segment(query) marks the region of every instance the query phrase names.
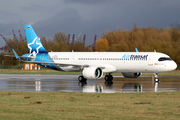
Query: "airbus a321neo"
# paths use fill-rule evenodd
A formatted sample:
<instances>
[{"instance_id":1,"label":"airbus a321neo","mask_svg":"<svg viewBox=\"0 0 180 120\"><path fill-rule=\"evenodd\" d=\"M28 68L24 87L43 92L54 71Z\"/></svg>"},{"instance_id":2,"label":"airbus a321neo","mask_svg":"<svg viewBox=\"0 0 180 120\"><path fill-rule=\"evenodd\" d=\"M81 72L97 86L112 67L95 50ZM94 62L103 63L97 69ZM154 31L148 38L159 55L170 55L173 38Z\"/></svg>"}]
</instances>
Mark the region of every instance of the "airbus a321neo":
<instances>
[{"instance_id":1,"label":"airbus a321neo","mask_svg":"<svg viewBox=\"0 0 180 120\"><path fill-rule=\"evenodd\" d=\"M27 44L29 53L21 56L18 56L14 50L13 51L17 60L34 63L50 69L52 69L60 71L67 71L71 72L80 71L81 75L77 78L81 82L86 82L87 79L99 79L103 77L103 73L105 73L106 74L104 78L106 82L111 83L112 83L113 78L112 73L118 72L122 73L124 77L129 78L138 78L141 74L142 73L155 73L155 81L159 81L158 77L158 73L171 71L176 69L177 65L169 56L163 53L155 52L72 52L48 52L43 46L33 29L31 25L24 25L27 40Z\"/></svg>"}]
</instances>

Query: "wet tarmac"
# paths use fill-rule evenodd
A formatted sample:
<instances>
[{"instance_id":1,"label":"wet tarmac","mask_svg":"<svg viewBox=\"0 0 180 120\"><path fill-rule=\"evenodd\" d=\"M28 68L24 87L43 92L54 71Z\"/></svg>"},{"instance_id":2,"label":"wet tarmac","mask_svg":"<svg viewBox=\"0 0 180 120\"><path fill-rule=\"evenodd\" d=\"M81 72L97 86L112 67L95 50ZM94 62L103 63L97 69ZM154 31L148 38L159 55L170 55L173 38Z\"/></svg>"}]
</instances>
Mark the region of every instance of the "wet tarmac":
<instances>
[{"instance_id":1,"label":"wet tarmac","mask_svg":"<svg viewBox=\"0 0 180 120\"><path fill-rule=\"evenodd\" d=\"M78 75L34 75L10 74L0 74L0 90L3 91L29 91L34 92L39 91L37 92L51 91L55 91L74 92L78 92L82 93L83 92L88 93L88 92L92 93L97 92L107 93L136 92L166 92L179 91L180 89L180 76L159 76L159 78L160 82L156 83L154 81L151 76L144 76L137 78L125 78L122 76L114 76L113 83L114 84L105 84L105 80L104 79L98 80L87 80L87 84L83 84L78 82L77 77L78 79Z\"/></svg>"}]
</instances>

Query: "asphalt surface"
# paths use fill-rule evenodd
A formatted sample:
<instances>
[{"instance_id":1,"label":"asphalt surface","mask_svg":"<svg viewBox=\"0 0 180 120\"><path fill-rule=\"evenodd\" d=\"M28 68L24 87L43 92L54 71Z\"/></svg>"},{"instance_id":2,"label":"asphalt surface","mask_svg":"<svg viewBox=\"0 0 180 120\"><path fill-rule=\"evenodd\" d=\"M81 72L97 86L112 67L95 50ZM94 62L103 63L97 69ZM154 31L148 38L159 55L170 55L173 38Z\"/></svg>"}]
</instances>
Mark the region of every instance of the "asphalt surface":
<instances>
[{"instance_id":1,"label":"asphalt surface","mask_svg":"<svg viewBox=\"0 0 180 120\"><path fill-rule=\"evenodd\" d=\"M83 92L88 93L88 92L92 93L97 92L107 93L111 93L124 92L122 93L129 92L165 92L180 91L180 76L159 76L159 80L160 80L158 83L154 82L153 78L150 76L144 76L137 78L125 78L122 76L114 76L113 83L114 84L105 84L105 80L104 79L96 80L87 80L87 83L83 84L78 82L77 77L78 79L78 75L49 75L29 74L0 74L0 91L27 91L36 92L55 91L74 92L78 92L82 93Z\"/></svg>"}]
</instances>

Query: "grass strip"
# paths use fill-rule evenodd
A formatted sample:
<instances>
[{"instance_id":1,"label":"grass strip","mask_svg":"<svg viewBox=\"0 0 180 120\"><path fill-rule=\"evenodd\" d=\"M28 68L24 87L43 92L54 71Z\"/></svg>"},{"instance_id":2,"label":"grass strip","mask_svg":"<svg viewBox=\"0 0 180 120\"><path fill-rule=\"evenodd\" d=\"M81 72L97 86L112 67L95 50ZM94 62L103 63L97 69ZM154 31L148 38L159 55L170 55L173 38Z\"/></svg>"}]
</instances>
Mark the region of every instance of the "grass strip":
<instances>
[{"instance_id":1,"label":"grass strip","mask_svg":"<svg viewBox=\"0 0 180 120\"><path fill-rule=\"evenodd\" d=\"M165 119L180 120L180 92L171 92L149 93L115 93L111 94L93 93L76 93L54 92L24 92L16 91L18 92L8 91L0 91L0 113L1 119L19 119L17 120L24 119L51 119L55 120L64 119L129 119L153 119L160 120Z\"/></svg>"}]
</instances>

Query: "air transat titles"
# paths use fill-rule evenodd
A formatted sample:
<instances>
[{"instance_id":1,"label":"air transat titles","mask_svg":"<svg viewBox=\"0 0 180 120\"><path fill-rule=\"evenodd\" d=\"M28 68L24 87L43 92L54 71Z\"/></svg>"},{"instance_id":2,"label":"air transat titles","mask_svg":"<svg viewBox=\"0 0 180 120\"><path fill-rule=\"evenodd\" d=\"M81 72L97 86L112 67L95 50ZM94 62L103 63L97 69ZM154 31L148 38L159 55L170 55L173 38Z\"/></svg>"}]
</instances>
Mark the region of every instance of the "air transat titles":
<instances>
[{"instance_id":1,"label":"air transat titles","mask_svg":"<svg viewBox=\"0 0 180 120\"><path fill-rule=\"evenodd\" d=\"M124 54L122 58L123 59L147 59L148 55L134 55Z\"/></svg>"}]
</instances>

